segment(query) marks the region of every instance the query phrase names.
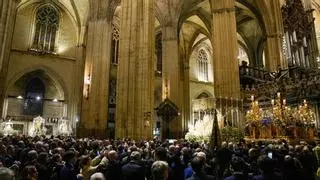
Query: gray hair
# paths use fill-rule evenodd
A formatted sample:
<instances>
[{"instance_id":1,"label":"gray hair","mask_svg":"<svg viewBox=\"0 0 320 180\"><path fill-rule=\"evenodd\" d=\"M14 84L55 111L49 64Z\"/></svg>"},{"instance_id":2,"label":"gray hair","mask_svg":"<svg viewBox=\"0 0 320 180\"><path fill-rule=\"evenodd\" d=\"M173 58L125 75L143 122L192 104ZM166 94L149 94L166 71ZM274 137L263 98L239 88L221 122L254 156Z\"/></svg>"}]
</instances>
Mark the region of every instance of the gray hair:
<instances>
[{"instance_id":1,"label":"gray hair","mask_svg":"<svg viewBox=\"0 0 320 180\"><path fill-rule=\"evenodd\" d=\"M151 171L153 180L166 180L168 176L168 163L164 161L156 161L152 164Z\"/></svg>"},{"instance_id":2,"label":"gray hair","mask_svg":"<svg viewBox=\"0 0 320 180\"><path fill-rule=\"evenodd\" d=\"M1 167L0 170L0 174L1 180L15 180L15 176L13 171L11 169L3 167Z\"/></svg>"},{"instance_id":3,"label":"gray hair","mask_svg":"<svg viewBox=\"0 0 320 180\"><path fill-rule=\"evenodd\" d=\"M101 173L94 173L90 178L90 180L106 180L103 174Z\"/></svg>"}]
</instances>

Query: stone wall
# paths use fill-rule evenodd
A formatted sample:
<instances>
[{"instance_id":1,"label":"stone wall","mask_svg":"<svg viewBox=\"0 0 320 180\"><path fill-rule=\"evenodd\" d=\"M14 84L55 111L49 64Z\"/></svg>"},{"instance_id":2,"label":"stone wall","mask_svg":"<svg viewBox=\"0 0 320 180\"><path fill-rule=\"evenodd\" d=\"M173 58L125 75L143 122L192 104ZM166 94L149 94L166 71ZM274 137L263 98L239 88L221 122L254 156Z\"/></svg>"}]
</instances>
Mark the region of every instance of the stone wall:
<instances>
[{"instance_id":1,"label":"stone wall","mask_svg":"<svg viewBox=\"0 0 320 180\"><path fill-rule=\"evenodd\" d=\"M43 107L43 117L60 118L65 116L64 111L64 103L62 102L57 102L45 101ZM23 116L24 102L24 100L23 99L11 98L7 98L8 105L7 108L7 116L11 117L14 116L14 117L19 116Z\"/></svg>"}]
</instances>

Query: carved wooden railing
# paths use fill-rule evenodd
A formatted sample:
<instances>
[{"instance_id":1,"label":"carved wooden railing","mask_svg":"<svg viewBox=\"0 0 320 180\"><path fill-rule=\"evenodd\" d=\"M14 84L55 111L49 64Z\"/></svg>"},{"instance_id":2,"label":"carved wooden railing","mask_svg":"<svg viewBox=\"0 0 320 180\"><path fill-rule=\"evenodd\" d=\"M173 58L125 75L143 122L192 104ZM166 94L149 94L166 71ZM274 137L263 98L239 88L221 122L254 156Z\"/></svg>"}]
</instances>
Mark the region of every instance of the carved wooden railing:
<instances>
[{"instance_id":1,"label":"carved wooden railing","mask_svg":"<svg viewBox=\"0 0 320 180\"><path fill-rule=\"evenodd\" d=\"M247 78L252 79L256 81L262 81L262 82L266 81L270 79L268 75L269 75L269 72L260 68L256 67L244 66L240 66L239 68L240 78Z\"/></svg>"},{"instance_id":2,"label":"carved wooden railing","mask_svg":"<svg viewBox=\"0 0 320 180\"><path fill-rule=\"evenodd\" d=\"M240 70L240 80L242 92L243 99L248 99L248 103L250 100L250 98L253 94L257 97L263 97L274 98L277 92L281 92L286 98L288 103L294 103L306 99L315 103L320 103L320 70L316 69L312 69L297 67L290 67L284 70L280 69L275 72L270 72L257 68L245 66L241 66L239 70Z\"/></svg>"}]
</instances>

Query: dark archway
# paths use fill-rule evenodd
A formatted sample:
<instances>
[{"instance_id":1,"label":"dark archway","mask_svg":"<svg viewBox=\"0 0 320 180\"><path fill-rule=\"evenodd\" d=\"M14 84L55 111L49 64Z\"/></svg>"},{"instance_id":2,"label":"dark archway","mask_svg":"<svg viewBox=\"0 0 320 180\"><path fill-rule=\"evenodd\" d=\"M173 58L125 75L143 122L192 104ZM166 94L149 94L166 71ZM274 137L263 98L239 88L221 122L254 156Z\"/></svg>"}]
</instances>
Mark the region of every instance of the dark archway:
<instances>
[{"instance_id":1,"label":"dark archway","mask_svg":"<svg viewBox=\"0 0 320 180\"><path fill-rule=\"evenodd\" d=\"M43 102L45 91L45 86L43 82L43 81L38 78L32 78L28 83L25 90L25 95L24 110L24 114L27 115L43 115Z\"/></svg>"}]
</instances>

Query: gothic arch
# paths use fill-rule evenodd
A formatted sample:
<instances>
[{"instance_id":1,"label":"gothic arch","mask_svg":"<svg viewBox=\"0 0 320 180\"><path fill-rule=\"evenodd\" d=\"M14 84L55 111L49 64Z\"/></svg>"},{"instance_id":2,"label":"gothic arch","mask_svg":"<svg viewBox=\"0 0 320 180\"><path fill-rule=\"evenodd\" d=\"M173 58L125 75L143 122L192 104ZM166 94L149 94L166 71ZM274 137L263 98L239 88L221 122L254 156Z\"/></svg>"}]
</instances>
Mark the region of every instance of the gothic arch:
<instances>
[{"instance_id":1,"label":"gothic arch","mask_svg":"<svg viewBox=\"0 0 320 180\"><path fill-rule=\"evenodd\" d=\"M62 78L52 69L46 66L42 65L37 65L39 66L35 66L27 68L22 71L17 73L8 79L7 84L5 90L5 96L8 96L9 90L19 79L25 75L38 70L41 70L45 72L47 76L49 76L52 81L53 81L55 86L66 102L68 101L69 95L68 90Z\"/></svg>"},{"instance_id":2,"label":"gothic arch","mask_svg":"<svg viewBox=\"0 0 320 180\"><path fill-rule=\"evenodd\" d=\"M197 92L193 98L194 99L200 99L198 97L202 95L203 94L209 95L208 96L208 98L213 98L214 97L211 92L210 92L206 90L200 90L199 92L198 90L198 94Z\"/></svg>"}]
</instances>

